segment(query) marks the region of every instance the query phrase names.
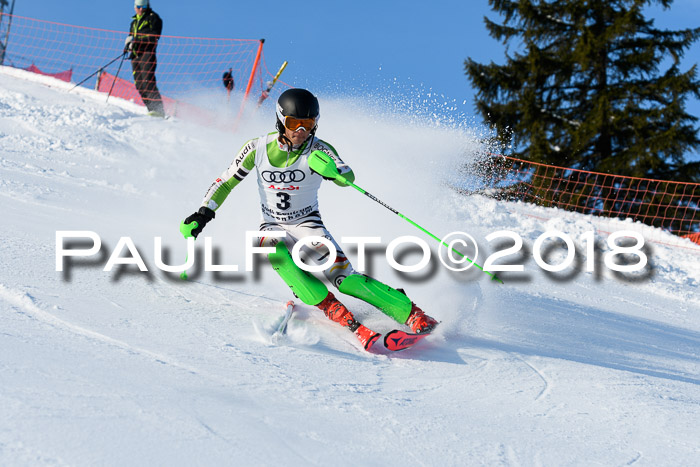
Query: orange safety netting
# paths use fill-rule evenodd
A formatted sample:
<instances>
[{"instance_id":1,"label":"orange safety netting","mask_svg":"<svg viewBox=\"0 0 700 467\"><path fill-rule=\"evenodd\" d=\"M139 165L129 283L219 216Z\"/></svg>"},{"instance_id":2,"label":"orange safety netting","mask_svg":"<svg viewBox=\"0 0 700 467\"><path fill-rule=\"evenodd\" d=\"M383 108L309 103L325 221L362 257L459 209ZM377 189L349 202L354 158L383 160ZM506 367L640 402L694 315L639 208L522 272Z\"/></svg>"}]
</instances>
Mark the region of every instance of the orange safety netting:
<instances>
[{"instance_id":1,"label":"orange safety netting","mask_svg":"<svg viewBox=\"0 0 700 467\"><path fill-rule=\"evenodd\" d=\"M134 94L132 70L128 58L122 63L121 59L128 31L115 31L69 25L17 16L13 16L3 64L19 68L37 70L41 68L41 74L53 75L58 74L59 79L65 78L66 69L72 72L73 81L80 82L86 78L84 86L104 90L102 84L107 73L113 76L119 72L119 82L128 82L131 86L115 86L111 95L142 103L138 93ZM262 92L261 68L256 60L262 48L262 41L253 39L216 39L168 36L162 35L158 41L156 78L158 88L165 101L166 110L175 101L198 106L206 99L229 93L222 81L223 74L230 70L234 83L233 93L244 94L247 90L256 99ZM244 99L230 99L236 106ZM3 20L7 20L10 15L3 15Z\"/></svg>"},{"instance_id":2,"label":"orange safety netting","mask_svg":"<svg viewBox=\"0 0 700 467\"><path fill-rule=\"evenodd\" d=\"M662 229L675 235L687 238L700 244L700 184L629 177L586 171L531 162L498 155L485 164L487 169L483 171L488 185L499 198L526 202L549 207L555 207L591 215L633 220Z\"/></svg>"}]
</instances>

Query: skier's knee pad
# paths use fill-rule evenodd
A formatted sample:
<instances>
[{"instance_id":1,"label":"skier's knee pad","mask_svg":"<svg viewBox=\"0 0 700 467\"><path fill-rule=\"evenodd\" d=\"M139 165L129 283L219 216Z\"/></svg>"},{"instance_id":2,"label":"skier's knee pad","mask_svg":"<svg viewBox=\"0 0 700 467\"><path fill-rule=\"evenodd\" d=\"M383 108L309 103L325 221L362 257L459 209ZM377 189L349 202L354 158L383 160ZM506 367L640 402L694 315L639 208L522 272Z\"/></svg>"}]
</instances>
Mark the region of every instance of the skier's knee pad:
<instances>
[{"instance_id":1,"label":"skier's knee pad","mask_svg":"<svg viewBox=\"0 0 700 467\"><path fill-rule=\"evenodd\" d=\"M386 314L402 324L406 322L411 311L412 306L411 301L405 294L368 276L357 274L353 274L343 280L338 288L340 292L358 298L375 306L380 309Z\"/></svg>"},{"instance_id":2,"label":"skier's knee pad","mask_svg":"<svg viewBox=\"0 0 700 467\"><path fill-rule=\"evenodd\" d=\"M275 252L268 255L268 258L273 268L293 291L296 296L306 304L315 306L325 299L328 293L327 287L317 278L308 272L304 271L295 264L291 255L284 242L281 241L277 243Z\"/></svg>"}]
</instances>

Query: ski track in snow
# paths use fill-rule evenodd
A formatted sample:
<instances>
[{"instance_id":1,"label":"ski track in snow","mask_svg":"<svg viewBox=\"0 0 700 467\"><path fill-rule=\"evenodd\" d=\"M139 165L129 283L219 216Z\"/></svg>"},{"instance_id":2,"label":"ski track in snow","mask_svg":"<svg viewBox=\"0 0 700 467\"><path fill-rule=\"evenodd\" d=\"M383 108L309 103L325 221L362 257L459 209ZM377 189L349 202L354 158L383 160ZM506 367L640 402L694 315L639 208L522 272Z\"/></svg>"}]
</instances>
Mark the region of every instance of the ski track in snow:
<instances>
[{"instance_id":1,"label":"ski track in snow","mask_svg":"<svg viewBox=\"0 0 700 467\"><path fill-rule=\"evenodd\" d=\"M42 310L34 303L34 299L28 294L13 290L8 288L0 283L0 298L12 307L16 308L21 313L25 313L29 316L58 328L66 330L83 337L90 339L94 339L106 344L117 347L129 353L139 354L143 356L159 363L171 365L195 374L200 373L196 369L180 364L171 360L166 356L133 346L124 342L74 324L65 321L48 312Z\"/></svg>"},{"instance_id":2,"label":"ski track in snow","mask_svg":"<svg viewBox=\"0 0 700 467\"><path fill-rule=\"evenodd\" d=\"M175 119L150 119L138 106L79 88L67 94L68 84L0 67L0 208L7 225L0 247L0 408L0 465L96 465L153 464L184 465L387 465L398 460L415 465L693 465L700 453L696 430L700 424L700 254L663 245L652 246L653 275L625 280L610 273L572 271L566 280L541 273L530 259L524 273L504 273L505 286L489 282L478 270L456 275L438 268L420 280L394 273L379 254L372 257L369 273L391 285L405 287L412 299L442 322L436 333L411 350L389 355L366 353L351 334L328 320L317 309L298 303L286 335L275 344L270 341L291 295L272 271L214 275L193 270L187 283L154 269L153 237L161 235L172 264L184 259L185 249L177 228L181 219L197 208L201 195L248 137L271 131L269 108L247 115L237 135ZM586 216L498 202L477 196L463 197L448 188L464 161L486 150L468 129L443 128L405 120L354 99L322 98L324 113L319 136L330 141L353 168L361 186L437 234L463 230L481 238L494 230L516 230L529 245L549 227L576 236L599 227ZM402 220L358 194L324 185L320 191L324 220L335 236L381 236L384 243L401 235L421 235ZM245 179L204 233L213 237L225 263L244 264L243 231L257 229L259 210L255 182ZM92 229L102 237L103 250L97 258L71 260L63 273L55 271L55 231ZM142 274L133 265L107 272L101 270L120 236L131 236L150 271ZM383 333L397 325L358 299L342 298L364 324ZM213 109L228 120L231 110ZM349 118L357 131L346 131Z\"/></svg>"}]
</instances>

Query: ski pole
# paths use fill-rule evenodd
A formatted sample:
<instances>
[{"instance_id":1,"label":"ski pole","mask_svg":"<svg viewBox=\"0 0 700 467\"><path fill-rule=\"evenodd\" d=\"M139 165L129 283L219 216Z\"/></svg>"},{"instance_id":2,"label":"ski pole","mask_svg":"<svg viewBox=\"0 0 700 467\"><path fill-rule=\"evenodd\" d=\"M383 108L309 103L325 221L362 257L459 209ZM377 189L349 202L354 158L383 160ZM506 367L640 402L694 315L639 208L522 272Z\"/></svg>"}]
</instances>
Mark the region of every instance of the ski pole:
<instances>
[{"instance_id":1,"label":"ski pole","mask_svg":"<svg viewBox=\"0 0 700 467\"><path fill-rule=\"evenodd\" d=\"M273 341L277 337L286 333L288 323L293 313L294 309L294 302L290 300L286 304L286 310L285 315L282 321L275 332L272 337Z\"/></svg>"},{"instance_id":2,"label":"ski pole","mask_svg":"<svg viewBox=\"0 0 700 467\"><path fill-rule=\"evenodd\" d=\"M124 54L122 53L108 63L99 68L93 73L70 89L68 92L72 91L74 89L84 83L89 79L97 74L120 58L122 58Z\"/></svg>"},{"instance_id":3,"label":"ski pole","mask_svg":"<svg viewBox=\"0 0 700 467\"><path fill-rule=\"evenodd\" d=\"M186 224L182 220L180 227L180 231L186 239L193 237L196 239L192 233L192 231L198 227L198 222L194 220L191 224ZM180 275L181 280L188 280L187 270L185 268ZM189 255L187 253L185 262L187 263Z\"/></svg>"},{"instance_id":4,"label":"ski pole","mask_svg":"<svg viewBox=\"0 0 700 467\"><path fill-rule=\"evenodd\" d=\"M122 55L122 59L121 60L116 74L112 84L109 91L106 102L107 102L110 96L114 86L116 82L125 58L126 57L126 53L125 51Z\"/></svg>"},{"instance_id":5,"label":"ski pole","mask_svg":"<svg viewBox=\"0 0 700 467\"><path fill-rule=\"evenodd\" d=\"M267 85L268 85L266 89L261 95L258 102L258 109L262 105L263 101L268 97L269 93L276 83L282 73L285 69L288 63L287 61L284 61L277 73L274 77L272 81L268 82Z\"/></svg>"},{"instance_id":6,"label":"ski pole","mask_svg":"<svg viewBox=\"0 0 700 467\"><path fill-rule=\"evenodd\" d=\"M183 270L180 275L180 278L185 281L188 280L187 270ZM189 261L188 260L188 253L186 256L185 262Z\"/></svg>"},{"instance_id":7,"label":"ski pole","mask_svg":"<svg viewBox=\"0 0 700 467\"><path fill-rule=\"evenodd\" d=\"M324 177L334 179L354 188L374 201L380 204L425 233L446 247L458 254L495 280L503 284L503 281L494 274L485 270L479 265L469 258L454 248L449 245L444 241L398 211L377 198L373 195L348 180L337 172L337 168L333 160L324 152L317 150L312 152L309 158L309 167Z\"/></svg>"}]
</instances>

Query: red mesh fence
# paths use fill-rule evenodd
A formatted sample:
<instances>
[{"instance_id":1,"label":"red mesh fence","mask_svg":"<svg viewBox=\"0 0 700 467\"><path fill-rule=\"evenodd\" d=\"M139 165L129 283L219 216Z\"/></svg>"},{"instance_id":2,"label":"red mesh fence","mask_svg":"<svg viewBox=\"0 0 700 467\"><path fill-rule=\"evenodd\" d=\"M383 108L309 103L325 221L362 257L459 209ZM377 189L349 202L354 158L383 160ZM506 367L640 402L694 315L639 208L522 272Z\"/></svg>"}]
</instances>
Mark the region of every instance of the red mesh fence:
<instances>
[{"instance_id":1,"label":"red mesh fence","mask_svg":"<svg viewBox=\"0 0 700 467\"><path fill-rule=\"evenodd\" d=\"M633 178L539 164L506 157L497 157L488 164L487 176L489 185L496 189L498 197L565 209L591 215L636 220L700 243L700 184ZM81 27L21 17L13 15L3 64L70 81L80 82L89 77L84 85L144 105L135 88L130 63L123 63L119 78L115 79L128 32ZM230 70L234 83L234 94L251 90L251 97L257 100L266 86L263 75L273 77L263 61L256 67L261 40L219 39L161 36L157 51L157 85L163 98L166 113L173 115L187 114L207 124L216 118L203 107L199 97L211 93L228 93L222 81L223 74ZM10 15L3 15L2 21L8 22Z\"/></svg>"},{"instance_id":2,"label":"red mesh fence","mask_svg":"<svg viewBox=\"0 0 700 467\"><path fill-rule=\"evenodd\" d=\"M163 95L162 99L166 115L181 117L185 117L190 120L194 120L203 125L218 125L221 123L217 114L199 106L176 100ZM133 102L140 105L144 105L140 96L133 83L111 74L104 70L99 76L96 88L98 91L111 94Z\"/></svg>"},{"instance_id":3,"label":"red mesh fence","mask_svg":"<svg viewBox=\"0 0 700 467\"><path fill-rule=\"evenodd\" d=\"M33 64L25 69L28 71L46 76L50 76L63 81L70 82L72 78L72 70L65 71L56 73L47 73L42 71L37 67Z\"/></svg>"},{"instance_id":4,"label":"red mesh fence","mask_svg":"<svg viewBox=\"0 0 700 467\"><path fill-rule=\"evenodd\" d=\"M68 25L18 16L13 16L3 65L26 69L39 70L44 74L70 78L70 72L75 83L93 75L83 86L97 88L103 91L104 72L116 76L128 31L128 24L123 31L114 31ZM198 96L216 93L227 94L222 79L224 73L230 70L234 83L234 93L244 93L247 87L251 87L251 99L257 99L262 92L262 75L259 66L253 74L256 55L262 41L253 39L214 39L168 36L162 35L158 43L156 79L160 92L166 102L180 101L199 106ZM128 83L132 86L115 86L112 95L142 103L138 93L134 94L132 70L128 59L123 62L118 83ZM3 15L2 21L9 21L9 15Z\"/></svg>"},{"instance_id":5,"label":"red mesh fence","mask_svg":"<svg viewBox=\"0 0 700 467\"><path fill-rule=\"evenodd\" d=\"M647 225L660 228L677 236L687 238L700 244L700 184L627 177L540 164L502 156L489 160L485 176L489 187L496 190L491 192L501 199L516 200L548 207L554 207L591 215L639 221Z\"/></svg>"}]
</instances>

